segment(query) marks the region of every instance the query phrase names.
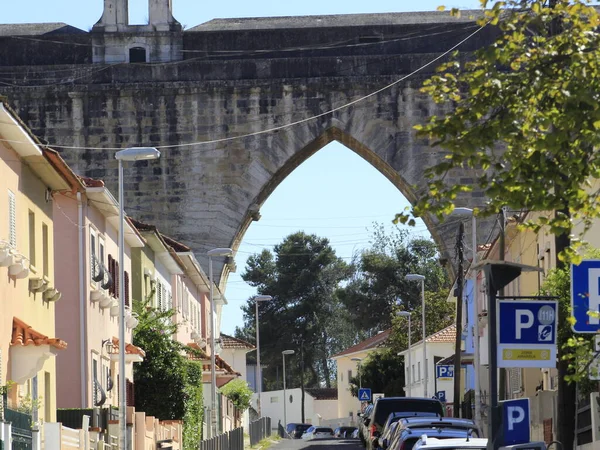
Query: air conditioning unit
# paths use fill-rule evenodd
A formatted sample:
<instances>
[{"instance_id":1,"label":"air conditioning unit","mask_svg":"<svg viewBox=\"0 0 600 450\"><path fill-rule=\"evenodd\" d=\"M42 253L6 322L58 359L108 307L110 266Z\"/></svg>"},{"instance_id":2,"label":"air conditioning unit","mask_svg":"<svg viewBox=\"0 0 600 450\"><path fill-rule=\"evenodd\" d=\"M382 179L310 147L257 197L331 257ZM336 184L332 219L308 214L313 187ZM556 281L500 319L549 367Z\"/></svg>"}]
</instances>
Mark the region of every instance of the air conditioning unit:
<instances>
[{"instance_id":1,"label":"air conditioning unit","mask_svg":"<svg viewBox=\"0 0 600 450\"><path fill-rule=\"evenodd\" d=\"M48 302L55 302L59 300L62 296L62 293L55 288L54 287L50 287L44 291L43 295L43 299Z\"/></svg>"},{"instance_id":2,"label":"air conditioning unit","mask_svg":"<svg viewBox=\"0 0 600 450\"><path fill-rule=\"evenodd\" d=\"M119 314L119 303L115 300L111 303L110 312L111 317L117 317Z\"/></svg>"},{"instance_id":3,"label":"air conditioning unit","mask_svg":"<svg viewBox=\"0 0 600 450\"><path fill-rule=\"evenodd\" d=\"M105 294L99 302L99 304L100 308L105 309L111 307L113 300L113 299L110 295L106 294Z\"/></svg>"},{"instance_id":4,"label":"air conditioning unit","mask_svg":"<svg viewBox=\"0 0 600 450\"><path fill-rule=\"evenodd\" d=\"M29 281L29 289L31 292L38 293L42 293L46 291L48 289L49 285L47 281L42 278L30 278Z\"/></svg>"},{"instance_id":5,"label":"air conditioning unit","mask_svg":"<svg viewBox=\"0 0 600 450\"><path fill-rule=\"evenodd\" d=\"M13 258L14 254L13 250L9 247L7 243L1 241L0 246L0 266L5 267L10 265L14 263L14 262Z\"/></svg>"},{"instance_id":6,"label":"air conditioning unit","mask_svg":"<svg viewBox=\"0 0 600 450\"><path fill-rule=\"evenodd\" d=\"M104 294L102 290L95 289L97 290L92 290L90 295L90 299L92 302L96 302L101 300L104 296Z\"/></svg>"},{"instance_id":7,"label":"air conditioning unit","mask_svg":"<svg viewBox=\"0 0 600 450\"><path fill-rule=\"evenodd\" d=\"M26 258L20 255L20 257L14 258L17 260L12 262L14 263L8 266L8 270L9 276L10 276L16 279L21 279L26 278L29 274L29 269Z\"/></svg>"},{"instance_id":8,"label":"air conditioning unit","mask_svg":"<svg viewBox=\"0 0 600 450\"><path fill-rule=\"evenodd\" d=\"M139 323L139 321L134 315L130 315L127 319L126 321L126 325L130 328L132 329L136 327Z\"/></svg>"}]
</instances>

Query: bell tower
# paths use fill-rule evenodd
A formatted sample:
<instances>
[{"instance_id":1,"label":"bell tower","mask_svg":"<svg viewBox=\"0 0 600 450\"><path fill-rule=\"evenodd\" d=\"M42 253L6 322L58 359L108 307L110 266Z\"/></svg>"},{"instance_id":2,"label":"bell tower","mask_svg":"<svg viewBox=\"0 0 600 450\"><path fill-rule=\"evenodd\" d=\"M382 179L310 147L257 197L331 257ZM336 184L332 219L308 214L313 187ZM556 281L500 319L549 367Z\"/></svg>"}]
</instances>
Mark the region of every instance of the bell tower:
<instances>
[{"instance_id":1,"label":"bell tower","mask_svg":"<svg viewBox=\"0 0 600 450\"><path fill-rule=\"evenodd\" d=\"M148 11L149 23L144 25L129 25L128 0L104 0L104 9L101 19L92 27L93 45L93 63L114 63L165 62L181 60L183 40L181 24L172 16L172 0L148 0Z\"/></svg>"}]
</instances>

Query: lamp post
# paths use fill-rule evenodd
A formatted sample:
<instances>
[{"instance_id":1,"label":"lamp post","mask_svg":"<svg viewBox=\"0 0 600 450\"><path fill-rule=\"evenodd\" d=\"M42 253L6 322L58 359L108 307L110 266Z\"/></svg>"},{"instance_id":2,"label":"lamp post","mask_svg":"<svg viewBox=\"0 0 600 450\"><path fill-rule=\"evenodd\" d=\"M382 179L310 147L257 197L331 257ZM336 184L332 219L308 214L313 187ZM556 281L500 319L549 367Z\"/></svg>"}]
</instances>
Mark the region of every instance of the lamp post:
<instances>
[{"instance_id":1,"label":"lamp post","mask_svg":"<svg viewBox=\"0 0 600 450\"><path fill-rule=\"evenodd\" d=\"M473 349L474 354L473 361L474 372L475 408L474 414L476 426L480 424L480 409L481 405L480 392L481 391L479 370L480 366L479 315L480 314L479 307L477 283L478 275L478 271L472 267L476 266L477 258L477 224L475 215L473 209L464 207L457 207L452 211L451 215L464 216L472 216L472 253L471 274L473 281L473 300L475 305L475 309L473 328L473 334L474 336Z\"/></svg>"},{"instance_id":2,"label":"lamp post","mask_svg":"<svg viewBox=\"0 0 600 450\"><path fill-rule=\"evenodd\" d=\"M210 337L211 343L211 405L210 424L209 428L210 432L210 437L216 437L216 363L215 332L215 316L214 293L214 285L213 276L212 257L230 256L234 255L232 249L228 248L216 248L207 252L209 262L210 305L211 305L210 315L211 321L211 333Z\"/></svg>"},{"instance_id":3,"label":"lamp post","mask_svg":"<svg viewBox=\"0 0 600 450\"><path fill-rule=\"evenodd\" d=\"M408 397L412 396L411 395L411 382L412 384L411 375L411 350L412 352L411 345L411 313L407 311L399 311L397 315L400 317L404 317L408 318L408 371L407 369L408 375Z\"/></svg>"},{"instance_id":4,"label":"lamp post","mask_svg":"<svg viewBox=\"0 0 600 450\"><path fill-rule=\"evenodd\" d=\"M293 350L284 350L283 352L282 350L283 366L283 389L284 411L284 421L283 425L284 429L287 429L287 411L286 404L287 406L286 391L286 371L285 356L294 354L296 352Z\"/></svg>"},{"instance_id":5,"label":"lamp post","mask_svg":"<svg viewBox=\"0 0 600 450\"><path fill-rule=\"evenodd\" d=\"M259 418L262 417L261 412L261 404L262 382L262 373L260 359L260 347L259 324L259 315L258 311L259 302L264 301L268 301L272 300L272 296L266 295L259 295L255 297L255 308L256 332L257 366L257 411Z\"/></svg>"},{"instance_id":6,"label":"lamp post","mask_svg":"<svg viewBox=\"0 0 600 450\"><path fill-rule=\"evenodd\" d=\"M357 357L353 357L355 358L351 358L351 361L357 362L357 370L359 378L359 389L362 389L362 380L361 365L362 359Z\"/></svg>"},{"instance_id":7,"label":"lamp post","mask_svg":"<svg viewBox=\"0 0 600 450\"><path fill-rule=\"evenodd\" d=\"M125 313L124 272L125 268L124 259L124 202L123 161L152 160L160 158L160 153L156 148L146 147L132 147L116 152L115 157L118 161L119 201L119 234L118 238L119 256L119 324L119 384L118 388L119 394L119 445L121 450L127 450L126 406L127 408L126 395L125 354Z\"/></svg>"},{"instance_id":8,"label":"lamp post","mask_svg":"<svg viewBox=\"0 0 600 450\"><path fill-rule=\"evenodd\" d=\"M426 341L426 329L425 306L425 297L424 288L425 276L418 274L407 274L405 277L406 280L411 281L421 281L422 311L422 330L423 352L424 374L424 397L428 396L427 388L428 386L428 366L427 362Z\"/></svg>"}]
</instances>

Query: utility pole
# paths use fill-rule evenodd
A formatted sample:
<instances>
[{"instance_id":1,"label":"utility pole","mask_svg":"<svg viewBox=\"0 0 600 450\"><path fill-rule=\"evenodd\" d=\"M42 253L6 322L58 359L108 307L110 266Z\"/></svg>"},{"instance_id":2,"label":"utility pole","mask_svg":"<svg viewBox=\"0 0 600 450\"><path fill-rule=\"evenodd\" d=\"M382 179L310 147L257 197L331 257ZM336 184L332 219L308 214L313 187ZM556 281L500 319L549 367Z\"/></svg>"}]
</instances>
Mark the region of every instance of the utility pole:
<instances>
[{"instance_id":1,"label":"utility pole","mask_svg":"<svg viewBox=\"0 0 600 450\"><path fill-rule=\"evenodd\" d=\"M304 363L304 338L301 341L301 362L300 360L301 368L300 372L301 376L301 422L305 424L305 395L304 376L304 372L305 368Z\"/></svg>"},{"instance_id":2,"label":"utility pole","mask_svg":"<svg viewBox=\"0 0 600 450\"><path fill-rule=\"evenodd\" d=\"M505 234L506 222L505 209L501 208L498 219L500 223L499 248L499 257L500 261L505 261L505 249L506 245L505 240L506 239ZM499 391L498 396L500 401L507 399L506 392L507 383L506 376L506 369L500 367L499 372L499 377L498 381L499 387ZM500 290L500 296L505 296L505 290L503 286Z\"/></svg>"},{"instance_id":3,"label":"utility pole","mask_svg":"<svg viewBox=\"0 0 600 450\"><path fill-rule=\"evenodd\" d=\"M461 391L460 386L462 339L462 322L463 300L464 268L464 223L461 221L459 225L458 235L456 245L456 249L458 261L456 298L457 296L455 349L454 366L454 397L453 416L456 418L460 417L460 403Z\"/></svg>"}]
</instances>

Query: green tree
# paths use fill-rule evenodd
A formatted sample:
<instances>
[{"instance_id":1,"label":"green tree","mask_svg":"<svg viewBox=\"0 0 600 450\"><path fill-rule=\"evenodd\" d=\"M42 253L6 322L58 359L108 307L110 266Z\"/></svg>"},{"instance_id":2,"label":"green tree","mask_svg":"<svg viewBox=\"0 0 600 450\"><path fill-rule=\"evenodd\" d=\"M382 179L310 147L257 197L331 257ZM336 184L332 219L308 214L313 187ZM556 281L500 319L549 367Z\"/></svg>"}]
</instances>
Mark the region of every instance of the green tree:
<instances>
[{"instance_id":1,"label":"green tree","mask_svg":"<svg viewBox=\"0 0 600 450\"><path fill-rule=\"evenodd\" d=\"M540 211L525 225L536 230L545 225L556 235L570 235L574 221L581 221L587 228L600 214L600 201L597 188L592 188L591 181L600 177L600 153L594 150L600 146L600 103L595 94L600 86L600 41L598 12L584 0L523 0L493 1L481 0L482 6L493 5L479 22L482 27L497 26L500 32L494 44L478 51L466 62L456 54L450 61L439 66L436 75L425 82L422 91L430 95L436 103L453 106L446 114L431 116L428 123L418 127L418 136L449 151L444 161L428 169L429 190L413 207L413 215L434 214L441 218L452 210L456 199L478 186L488 199L477 215L495 215L505 206L518 210ZM445 181L449 174L458 169L478 170L473 185L451 184ZM560 257L565 259L580 258L574 251L581 241L573 239ZM403 222L412 220L404 212L396 217Z\"/></svg>"},{"instance_id":2,"label":"green tree","mask_svg":"<svg viewBox=\"0 0 600 450\"><path fill-rule=\"evenodd\" d=\"M241 379L234 379L221 388L221 393L231 400L237 409L244 411L250 407L253 391L249 387L247 382Z\"/></svg>"},{"instance_id":3,"label":"green tree","mask_svg":"<svg viewBox=\"0 0 600 450\"><path fill-rule=\"evenodd\" d=\"M301 232L297 232L287 237L271 251L265 250L248 258L246 269L242 276L245 281L256 287L259 293L271 295L274 300L260 304L261 362L267 367L262 371L267 388L281 388L281 378L282 350L294 349L297 355L287 358L291 367L296 367L300 358L300 349L304 348L304 379L307 387L324 385L330 387L335 377L335 369L329 357L352 344L355 334L349 324L341 334L339 321L344 318L344 307L336 296L339 286L350 274L349 266L335 254L328 240ZM255 339L255 302L250 298L244 308L245 330L236 330L236 336L243 336L252 343ZM300 382L300 370L296 369L289 372L289 386L298 386Z\"/></svg>"},{"instance_id":4,"label":"green tree","mask_svg":"<svg viewBox=\"0 0 600 450\"><path fill-rule=\"evenodd\" d=\"M148 307L148 303L134 302L134 310L138 315L139 323L133 332L133 344L142 348L146 354L143 362L134 365L134 382L136 409L161 420L183 420L183 449L188 450L196 449L202 437L203 405L202 366L199 362L187 360L184 353L193 351L171 338L178 328L171 320L173 311L161 311Z\"/></svg>"},{"instance_id":5,"label":"green tree","mask_svg":"<svg viewBox=\"0 0 600 450\"><path fill-rule=\"evenodd\" d=\"M432 240L421 238L411 238L407 231L396 229L387 235L381 225L375 224L372 247L359 254L353 264L354 272L353 277L339 293L339 297L345 306L352 321L358 329L370 334L390 327L392 322L392 313L395 303L401 302L405 310L415 310L422 303L420 283L405 280L405 276L410 273L417 273L425 276L425 291L437 292L449 288L449 280L446 272L439 262L439 253L436 245Z\"/></svg>"},{"instance_id":6,"label":"green tree","mask_svg":"<svg viewBox=\"0 0 600 450\"><path fill-rule=\"evenodd\" d=\"M350 390L353 396L357 397L359 385L371 388L373 393L384 393L386 397L395 396L404 396L404 392L403 387L405 383L404 378L404 365L401 357L395 352L389 349L382 349L371 354L361 363L360 372L360 376L352 377L350 381L351 383Z\"/></svg>"}]
</instances>

